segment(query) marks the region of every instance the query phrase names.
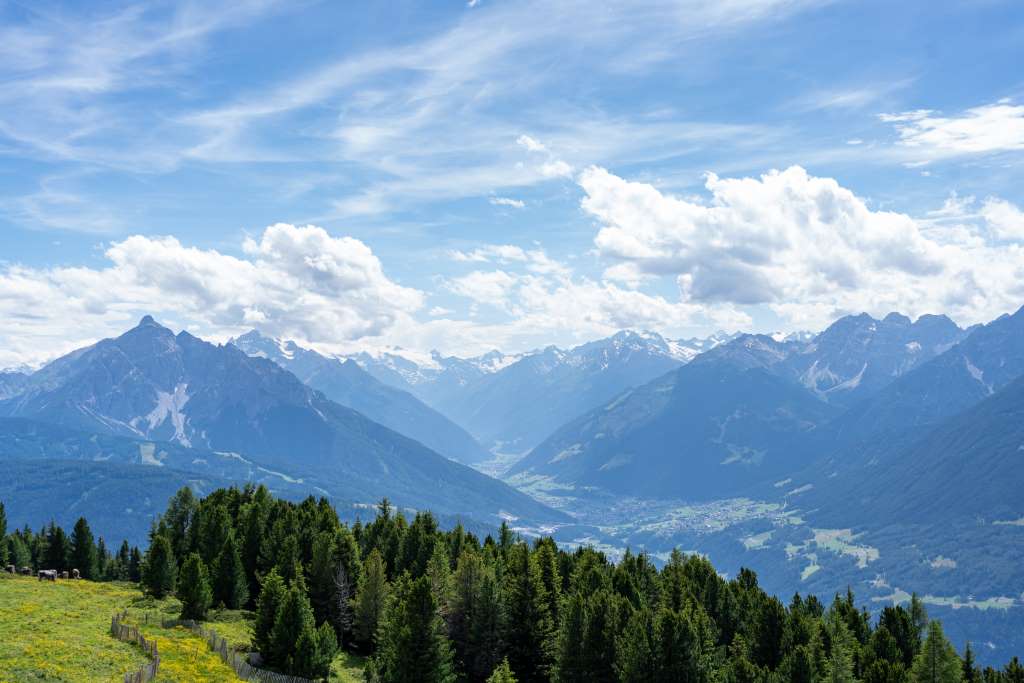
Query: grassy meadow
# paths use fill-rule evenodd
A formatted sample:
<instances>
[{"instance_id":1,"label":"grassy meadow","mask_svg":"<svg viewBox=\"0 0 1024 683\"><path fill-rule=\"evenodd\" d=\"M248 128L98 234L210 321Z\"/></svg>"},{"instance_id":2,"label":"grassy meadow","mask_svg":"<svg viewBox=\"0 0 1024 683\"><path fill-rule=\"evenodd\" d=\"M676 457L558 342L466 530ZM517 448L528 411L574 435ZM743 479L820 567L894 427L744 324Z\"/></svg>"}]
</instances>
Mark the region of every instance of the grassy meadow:
<instances>
[{"instance_id":1,"label":"grassy meadow","mask_svg":"<svg viewBox=\"0 0 1024 683\"><path fill-rule=\"evenodd\" d=\"M157 641L161 659L158 682L207 681L217 683L239 680L217 655L209 651L205 642L185 628L162 629L161 620L177 618L181 605L174 597L158 601L144 595L132 584L76 581L41 582L33 578L0 574L0 683L121 681L123 674L138 668L148 661L137 646L115 640L109 633L111 615L127 611L129 623L140 627L145 637ZM237 610L212 610L204 626L214 629L238 650L248 650L251 639L251 613ZM342 651L332 666L331 680L343 683L362 682L363 658Z\"/></svg>"}]
</instances>

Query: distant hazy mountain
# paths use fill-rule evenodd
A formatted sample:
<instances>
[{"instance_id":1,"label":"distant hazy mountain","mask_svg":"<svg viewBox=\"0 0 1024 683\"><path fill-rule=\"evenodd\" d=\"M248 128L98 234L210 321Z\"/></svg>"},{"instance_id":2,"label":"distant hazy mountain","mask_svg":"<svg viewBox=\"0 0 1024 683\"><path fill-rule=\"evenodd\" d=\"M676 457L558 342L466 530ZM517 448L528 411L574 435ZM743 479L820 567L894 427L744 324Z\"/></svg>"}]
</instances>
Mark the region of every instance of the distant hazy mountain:
<instances>
[{"instance_id":1,"label":"distant hazy mountain","mask_svg":"<svg viewBox=\"0 0 1024 683\"><path fill-rule=\"evenodd\" d=\"M16 395L22 391L26 385L28 380L28 374L17 371L4 370L0 372L0 400L2 400Z\"/></svg>"},{"instance_id":2,"label":"distant hazy mountain","mask_svg":"<svg viewBox=\"0 0 1024 683\"><path fill-rule=\"evenodd\" d=\"M609 400L626 388L640 385L687 362L699 353L731 338L723 334L704 340L670 341L654 333L623 331L611 337L564 350L553 346L520 356L508 356L495 352L473 359L443 358L435 354L432 367L393 357L358 357L359 362L379 377L402 378L409 390L468 430L480 442L504 452L525 453L564 423Z\"/></svg>"},{"instance_id":3,"label":"distant hazy mountain","mask_svg":"<svg viewBox=\"0 0 1024 683\"><path fill-rule=\"evenodd\" d=\"M867 399L854 405L821 433L822 441L815 444L816 450L834 455L837 464L843 466L866 464L892 455L943 420L970 408L1024 374L1024 307L1012 315L1005 315L986 325L974 327L963 341L899 377Z\"/></svg>"},{"instance_id":4,"label":"distant hazy mountain","mask_svg":"<svg viewBox=\"0 0 1024 683\"><path fill-rule=\"evenodd\" d=\"M59 358L32 375L23 393L0 403L0 415L27 418L88 432L172 442L191 448L240 454L295 479L315 480L322 492L352 500L373 501L388 496L400 504L494 519L502 512L521 517L550 519L550 510L505 485L435 453L428 448L326 398L271 361L248 356L234 346L215 346L183 332L176 335L147 316L133 330Z\"/></svg>"},{"instance_id":5,"label":"distant hazy mountain","mask_svg":"<svg viewBox=\"0 0 1024 683\"><path fill-rule=\"evenodd\" d=\"M899 313L891 313L880 321L866 314L843 317L799 348L789 354L784 364L807 387L831 403L848 406L876 392L909 371L952 347L965 336L965 332L946 316L924 315L914 322Z\"/></svg>"},{"instance_id":6,"label":"distant hazy mountain","mask_svg":"<svg viewBox=\"0 0 1024 683\"><path fill-rule=\"evenodd\" d=\"M267 358L294 374L307 385L322 392L331 400L355 410L374 421L422 443L438 453L467 464L486 460L490 454L462 428L406 391L384 384L364 370L353 360L341 360L324 356L312 350L301 348L293 342L271 339L263 336L254 330L229 342L251 356Z\"/></svg>"},{"instance_id":7,"label":"distant hazy mountain","mask_svg":"<svg viewBox=\"0 0 1024 683\"><path fill-rule=\"evenodd\" d=\"M574 488L594 486L613 492L637 496L697 499L734 495L741 487L792 466L786 446L795 436L817 428L837 411L794 380L771 371L772 366L788 357L789 345L765 336L747 335L697 357L690 363L643 386L625 392L608 403L565 425L509 470L510 479L544 476Z\"/></svg>"}]
</instances>

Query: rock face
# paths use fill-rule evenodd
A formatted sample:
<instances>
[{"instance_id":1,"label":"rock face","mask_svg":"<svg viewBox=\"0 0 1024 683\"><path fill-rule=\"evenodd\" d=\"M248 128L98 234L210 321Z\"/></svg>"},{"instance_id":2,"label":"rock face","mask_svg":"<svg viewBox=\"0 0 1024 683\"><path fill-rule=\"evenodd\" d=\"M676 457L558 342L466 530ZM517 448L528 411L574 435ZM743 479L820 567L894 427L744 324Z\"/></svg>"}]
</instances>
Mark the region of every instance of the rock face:
<instances>
[{"instance_id":1,"label":"rock face","mask_svg":"<svg viewBox=\"0 0 1024 683\"><path fill-rule=\"evenodd\" d=\"M293 342L271 339L252 331L228 342L251 356L267 358L294 374L307 385L322 392L328 399L359 412L372 420L424 444L438 453L465 464L472 464L488 459L489 453L462 428L408 392L383 383L364 370L353 359L341 360L324 356L312 350L302 348Z\"/></svg>"},{"instance_id":2,"label":"rock face","mask_svg":"<svg viewBox=\"0 0 1024 683\"><path fill-rule=\"evenodd\" d=\"M527 518L550 518L551 510L505 485L435 453L428 448L326 398L270 360L250 357L233 346L214 346L183 331L176 335L147 316L129 332L66 355L33 374L21 394L0 403L0 415L28 418L85 432L173 443L184 447L236 454L296 480L314 481L323 492L348 499L369 502L388 496L401 504L497 519L500 512Z\"/></svg>"}]
</instances>

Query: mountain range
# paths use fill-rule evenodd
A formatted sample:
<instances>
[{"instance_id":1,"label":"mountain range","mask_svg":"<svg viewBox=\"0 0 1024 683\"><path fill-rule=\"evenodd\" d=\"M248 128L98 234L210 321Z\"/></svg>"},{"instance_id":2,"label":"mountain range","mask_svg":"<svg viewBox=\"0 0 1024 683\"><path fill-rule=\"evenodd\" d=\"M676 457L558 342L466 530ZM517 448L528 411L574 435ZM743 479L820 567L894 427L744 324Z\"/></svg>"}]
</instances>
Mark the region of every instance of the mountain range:
<instances>
[{"instance_id":1,"label":"mountain range","mask_svg":"<svg viewBox=\"0 0 1024 683\"><path fill-rule=\"evenodd\" d=\"M523 354L493 352L474 358L365 353L336 358L252 331L222 346L164 328L148 317L122 335L73 352L35 371L0 373L0 456L9 474L0 485L12 521L38 523L83 513L139 539L164 493L186 484L200 491L225 483L260 482L283 496L325 495L355 511L387 495L402 507L425 508L485 525L509 518L523 534L550 533L561 543L617 550L644 547L657 559L676 546L708 554L727 572L751 565L771 590L826 593L856 584L877 607L917 590L960 638L989 637L993 648L1024 647L1020 557L1024 550L1024 500L1019 495L1024 449L1024 309L963 330L946 316L846 315L816 335L720 335L704 340L671 341L653 333L626 331L570 349L550 347ZM115 492L136 480L154 495Z\"/></svg>"},{"instance_id":2,"label":"mountain range","mask_svg":"<svg viewBox=\"0 0 1024 683\"><path fill-rule=\"evenodd\" d=\"M19 394L0 402L0 416L22 418L87 433L171 444L204 452L226 453L305 485L311 491L368 504L387 496L403 505L495 519L501 515L537 519L553 519L550 510L515 489L442 456L419 443L329 399L268 359L250 357L232 345L216 346L183 332L176 335L147 316L135 327L117 338L107 339L56 360L34 373Z\"/></svg>"},{"instance_id":3,"label":"mountain range","mask_svg":"<svg viewBox=\"0 0 1024 683\"><path fill-rule=\"evenodd\" d=\"M688 362L700 353L730 339L732 335L720 333L709 338L673 341L651 332L622 331L610 337L567 349L551 346L515 357L494 352L470 360L433 355L431 364L419 363L393 355L371 356L362 353L354 359L381 380L405 388L468 430L482 444L503 453L524 454L565 423L606 402L627 388L638 386Z\"/></svg>"}]
</instances>

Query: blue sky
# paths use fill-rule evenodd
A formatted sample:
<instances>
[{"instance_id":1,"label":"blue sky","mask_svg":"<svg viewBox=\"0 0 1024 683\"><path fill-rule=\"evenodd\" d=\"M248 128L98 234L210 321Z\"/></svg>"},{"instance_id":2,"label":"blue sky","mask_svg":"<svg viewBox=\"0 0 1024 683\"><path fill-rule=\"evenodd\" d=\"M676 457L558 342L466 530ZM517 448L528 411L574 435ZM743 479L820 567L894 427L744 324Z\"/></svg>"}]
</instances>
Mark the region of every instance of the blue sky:
<instances>
[{"instance_id":1,"label":"blue sky","mask_svg":"<svg viewBox=\"0 0 1024 683\"><path fill-rule=\"evenodd\" d=\"M0 366L41 360L124 328L143 312L216 339L254 327L334 351L392 346L459 353L576 343L626 327L646 327L674 336L704 335L719 328L763 331L819 328L844 312L946 312L963 324L989 319L1024 304L1024 187L1024 8L1017 1L903 2L749 0L624 3L565 2L260 2L213 3L1 3L0 11Z\"/></svg>"}]
</instances>

